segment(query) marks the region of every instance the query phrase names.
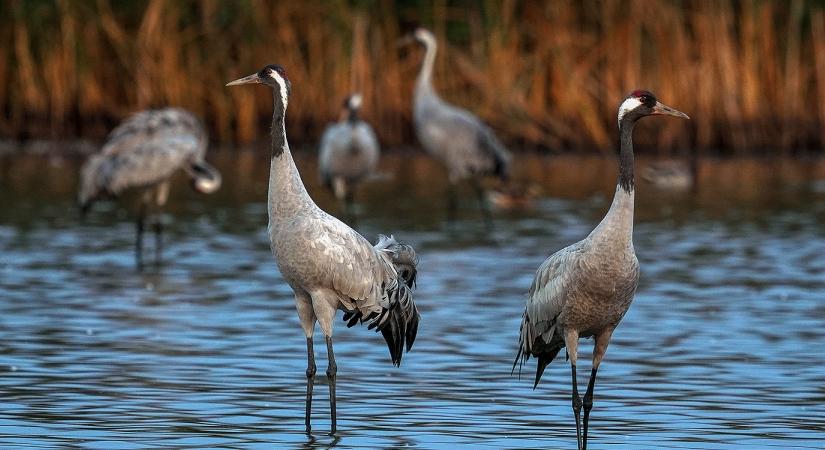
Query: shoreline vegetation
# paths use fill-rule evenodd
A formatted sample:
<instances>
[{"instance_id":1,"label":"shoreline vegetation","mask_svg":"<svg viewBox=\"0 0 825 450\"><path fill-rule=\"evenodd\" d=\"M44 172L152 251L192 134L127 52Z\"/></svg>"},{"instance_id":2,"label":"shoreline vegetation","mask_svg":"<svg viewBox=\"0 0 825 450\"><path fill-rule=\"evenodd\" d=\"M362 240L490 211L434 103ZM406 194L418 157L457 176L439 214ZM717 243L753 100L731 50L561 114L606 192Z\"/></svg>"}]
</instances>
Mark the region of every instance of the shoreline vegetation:
<instances>
[{"instance_id":1,"label":"shoreline vegetation","mask_svg":"<svg viewBox=\"0 0 825 450\"><path fill-rule=\"evenodd\" d=\"M297 146L314 146L327 123L336 119L341 100L355 88L364 93L363 117L374 125L383 147L399 147L416 143L410 126L412 89L423 52L415 46L398 50L395 43L416 22L433 29L440 43L434 79L439 95L480 115L510 148L562 152L615 152L615 107L628 91L638 87L653 90L662 101L691 115L689 122L670 121L639 134L638 148L663 156L685 154L688 147L703 154L728 155L789 154L825 150L825 4L815 0L716 2L686 0L549 2L340 1L268 2L252 0L123 1L11 0L0 6L0 96L3 113L0 137L11 141L77 139L99 140L123 118L140 109L172 105L190 109L206 122L212 141L225 145L245 145L266 139L271 109L269 93L257 89L230 91L223 84L271 62L284 65L293 83L287 133Z\"/></svg>"}]
</instances>

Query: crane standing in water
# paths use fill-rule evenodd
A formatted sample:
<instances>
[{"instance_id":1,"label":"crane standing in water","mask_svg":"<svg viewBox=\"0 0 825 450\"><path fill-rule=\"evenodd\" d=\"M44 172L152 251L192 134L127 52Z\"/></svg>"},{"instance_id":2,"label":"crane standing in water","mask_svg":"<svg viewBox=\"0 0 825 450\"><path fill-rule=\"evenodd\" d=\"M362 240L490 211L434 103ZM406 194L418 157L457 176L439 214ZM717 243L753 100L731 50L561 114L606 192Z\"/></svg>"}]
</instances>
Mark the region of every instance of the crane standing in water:
<instances>
[{"instance_id":1,"label":"crane standing in water","mask_svg":"<svg viewBox=\"0 0 825 450\"><path fill-rule=\"evenodd\" d=\"M137 228L135 249L138 266L142 264L142 238L147 214L151 208L156 214L168 199L169 179L177 170L182 169L191 177L192 188L201 193L214 193L221 185L220 173L204 160L208 138L203 126L192 113L178 108L167 108L138 112L117 127L110 133L100 152L93 155L86 161L81 171L81 179L78 201L81 211L85 214L97 199L117 196L125 190L132 188L142 189L143 193L136 223ZM156 237L156 258L160 257L162 224L159 218L153 224Z\"/></svg>"},{"instance_id":2,"label":"crane standing in water","mask_svg":"<svg viewBox=\"0 0 825 450\"><path fill-rule=\"evenodd\" d=\"M469 180L476 192L485 219L489 226L492 222L491 213L485 201L485 197L480 178L487 176L497 176L504 184L508 180L510 168L511 155L496 137L492 130L477 117L470 112L442 100L437 94L433 86L432 77L437 49L437 43L434 35L428 30L420 28L413 33L413 38L425 47L425 56L415 84L413 104L413 121L416 134L425 150L445 165L448 171L448 218L452 221L457 207L456 186L461 180Z\"/></svg>"},{"instance_id":3,"label":"crane standing in water","mask_svg":"<svg viewBox=\"0 0 825 450\"><path fill-rule=\"evenodd\" d=\"M306 372L307 386L305 418L306 430L310 431L311 401L316 368L313 349L313 332L317 321L325 337L328 360L327 375L330 385L331 434L336 433L336 400L335 395L337 367L334 356L332 339L333 323L337 309L343 309L347 326L368 322L368 328L381 332L388 346L392 364L400 366L404 348L410 350L416 337L419 320L419 314L412 295L417 273L417 257L412 246L400 244L391 237L381 236L375 247L347 225L320 209L307 193L291 154L285 131L285 115L292 86L282 66L268 65L255 74L230 82L227 86L261 83L273 88L272 150L268 197L269 233L272 252L282 275L294 291L298 316L306 338L308 365Z\"/></svg>"},{"instance_id":4,"label":"crane standing in water","mask_svg":"<svg viewBox=\"0 0 825 450\"><path fill-rule=\"evenodd\" d=\"M371 126L360 118L359 113L363 97L357 93L345 98L341 118L338 122L329 126L322 135L319 158L319 172L322 183L328 187L339 201L343 203L345 215L351 222L354 218L353 201L357 184L372 173L377 166L380 149L376 136Z\"/></svg>"},{"instance_id":5,"label":"crane standing in water","mask_svg":"<svg viewBox=\"0 0 825 450\"><path fill-rule=\"evenodd\" d=\"M593 404L593 391L597 372L613 332L630 306L638 284L639 268L632 241L635 187L633 170L634 162L632 134L635 123L641 118L650 115L669 115L688 118L685 114L660 103L651 92L635 91L619 106L618 117L620 142L619 163L619 179L611 207L601 222L585 239L556 252L544 261L538 269L530 289L520 328L519 348L513 367L533 356L538 358L534 389L538 384L544 370L564 346L571 362L572 380L572 405L575 415L578 449L586 450L589 415ZM578 393L576 377L577 351L578 339L595 336L591 375L583 402ZM581 407L584 406L583 431L580 421Z\"/></svg>"}]
</instances>

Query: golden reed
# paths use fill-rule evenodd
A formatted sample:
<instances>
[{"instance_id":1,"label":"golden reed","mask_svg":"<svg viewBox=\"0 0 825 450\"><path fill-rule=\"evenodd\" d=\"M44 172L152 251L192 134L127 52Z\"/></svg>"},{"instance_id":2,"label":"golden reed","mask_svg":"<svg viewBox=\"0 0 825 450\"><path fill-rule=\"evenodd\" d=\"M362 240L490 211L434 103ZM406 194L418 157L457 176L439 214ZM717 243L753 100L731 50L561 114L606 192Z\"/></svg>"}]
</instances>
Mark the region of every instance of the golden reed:
<instances>
[{"instance_id":1,"label":"golden reed","mask_svg":"<svg viewBox=\"0 0 825 450\"><path fill-rule=\"evenodd\" d=\"M525 1L435 2L417 9L417 2L369 1L358 8L344 0L266 1L255 0L37 1L12 0L0 4L0 102L4 113L0 133L8 138L102 136L108 128L132 111L154 106L177 105L189 108L207 121L215 141L245 143L265 138L271 101L262 90L224 90L223 84L273 61L286 66L294 86L288 124L293 145L313 144L328 121L335 119L341 99L356 87L364 93L364 116L373 123L385 146L414 142L410 127L412 87L421 55L419 48L396 49L395 41L407 30L401 25L417 20L433 29L441 41L435 83L442 96L481 115L511 147L610 151L614 147L615 107L630 88L645 87L692 116L691 122L668 121L640 134L639 147L710 149L739 154L825 148L825 12L822 2L803 0L777 1L630 1L612 0L532 2Z\"/></svg>"}]
</instances>

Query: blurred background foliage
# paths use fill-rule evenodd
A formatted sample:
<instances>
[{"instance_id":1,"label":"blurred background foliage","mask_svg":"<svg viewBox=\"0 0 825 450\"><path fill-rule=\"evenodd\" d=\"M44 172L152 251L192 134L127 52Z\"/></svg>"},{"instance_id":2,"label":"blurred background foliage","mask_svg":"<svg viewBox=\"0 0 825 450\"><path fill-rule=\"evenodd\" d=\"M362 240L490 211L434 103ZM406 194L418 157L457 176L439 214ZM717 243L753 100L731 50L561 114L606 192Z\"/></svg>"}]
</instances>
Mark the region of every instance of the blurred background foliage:
<instances>
[{"instance_id":1,"label":"blurred background foliage","mask_svg":"<svg viewBox=\"0 0 825 450\"><path fill-rule=\"evenodd\" d=\"M284 65L294 85L289 107L288 132L295 146L314 144L326 123L335 119L343 96L356 88L364 93L364 117L373 123L385 147L414 143L410 125L412 88L422 54L418 47L397 49L396 40L418 24L432 29L441 41L434 80L442 97L470 109L487 121L512 148L611 152L615 143L615 107L634 88L650 88L662 101L690 114L691 122L667 121L640 135L639 147L667 152L684 146L726 154L788 153L825 148L825 2L808 0L772 1L638 0L532 1L355 1L167 0L127 1L11 0L0 3L0 99L3 117L0 134L13 139L85 137L98 140L123 117L142 108L175 105L191 109L206 121L216 142L243 144L266 138L271 107L271 95L262 89L225 89L225 82L252 73L269 62Z\"/></svg>"}]
</instances>

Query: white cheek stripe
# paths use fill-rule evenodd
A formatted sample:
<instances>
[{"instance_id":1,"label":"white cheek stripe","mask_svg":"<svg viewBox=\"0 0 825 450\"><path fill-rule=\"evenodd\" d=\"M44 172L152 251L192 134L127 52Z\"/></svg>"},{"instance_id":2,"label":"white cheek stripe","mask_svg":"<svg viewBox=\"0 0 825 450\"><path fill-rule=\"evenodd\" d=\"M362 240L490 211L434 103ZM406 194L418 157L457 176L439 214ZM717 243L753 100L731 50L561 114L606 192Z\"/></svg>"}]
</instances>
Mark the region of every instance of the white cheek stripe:
<instances>
[{"instance_id":1,"label":"white cheek stripe","mask_svg":"<svg viewBox=\"0 0 825 450\"><path fill-rule=\"evenodd\" d=\"M621 122L622 118L629 112L642 104L640 100L634 97L630 97L625 100L620 106L618 113L618 121Z\"/></svg>"},{"instance_id":2,"label":"white cheek stripe","mask_svg":"<svg viewBox=\"0 0 825 450\"><path fill-rule=\"evenodd\" d=\"M283 77L275 70L271 70L271 75L275 78L279 85L281 97L285 107L288 103L288 96L287 92L286 83Z\"/></svg>"}]
</instances>

